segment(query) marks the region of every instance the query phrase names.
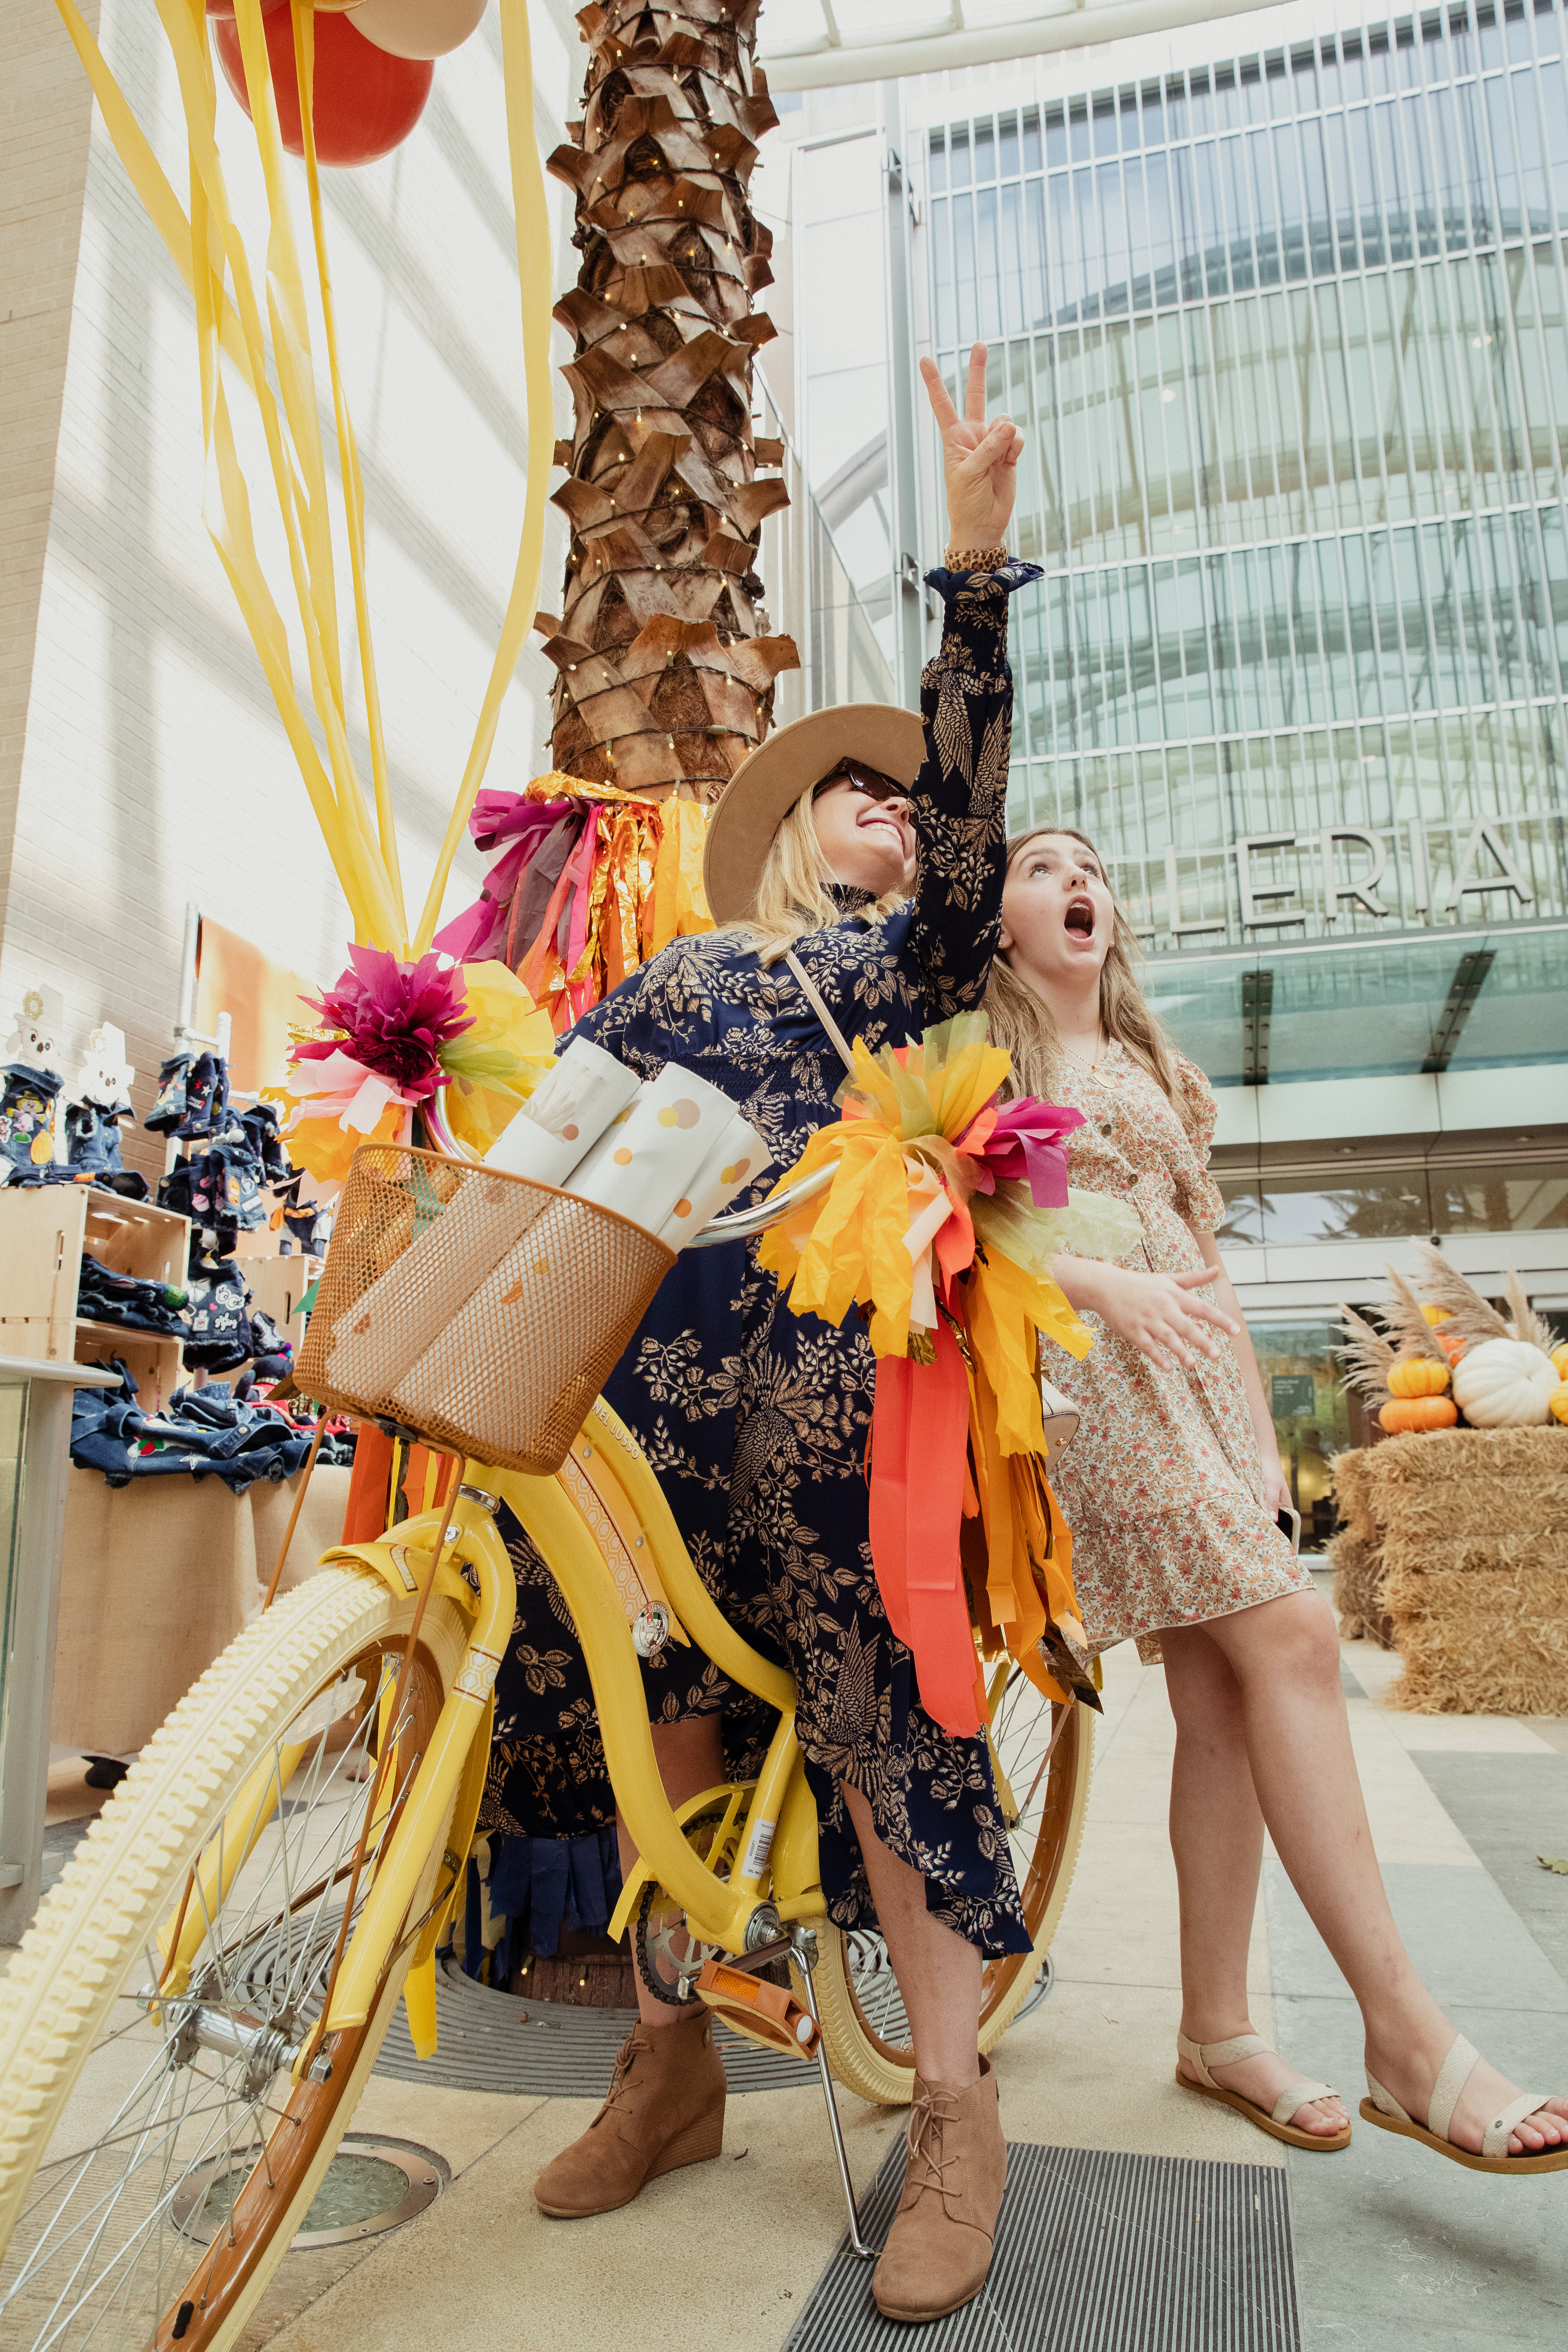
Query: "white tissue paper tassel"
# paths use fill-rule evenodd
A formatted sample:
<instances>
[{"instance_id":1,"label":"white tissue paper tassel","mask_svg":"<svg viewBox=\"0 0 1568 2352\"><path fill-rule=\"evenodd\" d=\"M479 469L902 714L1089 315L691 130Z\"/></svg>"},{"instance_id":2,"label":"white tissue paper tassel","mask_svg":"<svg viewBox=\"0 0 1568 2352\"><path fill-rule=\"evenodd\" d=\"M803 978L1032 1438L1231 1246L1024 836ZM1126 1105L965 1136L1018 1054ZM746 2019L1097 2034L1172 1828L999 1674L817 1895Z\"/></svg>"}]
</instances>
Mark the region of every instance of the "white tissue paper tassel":
<instances>
[{"instance_id":1,"label":"white tissue paper tassel","mask_svg":"<svg viewBox=\"0 0 1568 2352\"><path fill-rule=\"evenodd\" d=\"M690 1186L735 1113L732 1100L717 1087L673 1062L640 1092L636 1101L617 1118L572 1176L570 1189L577 1196L615 1211L658 1235L681 1198L690 1198Z\"/></svg>"},{"instance_id":2,"label":"white tissue paper tassel","mask_svg":"<svg viewBox=\"0 0 1568 2352\"><path fill-rule=\"evenodd\" d=\"M762 1139L737 1110L710 1146L707 1156L658 1232L658 1238L673 1250L680 1250L742 1191L772 1165L772 1156Z\"/></svg>"},{"instance_id":3,"label":"white tissue paper tassel","mask_svg":"<svg viewBox=\"0 0 1568 2352\"><path fill-rule=\"evenodd\" d=\"M340 1321L332 1343L329 1367L332 1382L347 1394L383 1398L444 1328L461 1301L468 1297L536 1218L548 1197L516 1184L473 1175L389 1270L369 1286L353 1311Z\"/></svg>"},{"instance_id":4,"label":"white tissue paper tassel","mask_svg":"<svg viewBox=\"0 0 1568 2352\"><path fill-rule=\"evenodd\" d=\"M487 1166L559 1187L615 1120L638 1096L641 1081L627 1066L586 1039L574 1040L484 1156Z\"/></svg>"}]
</instances>

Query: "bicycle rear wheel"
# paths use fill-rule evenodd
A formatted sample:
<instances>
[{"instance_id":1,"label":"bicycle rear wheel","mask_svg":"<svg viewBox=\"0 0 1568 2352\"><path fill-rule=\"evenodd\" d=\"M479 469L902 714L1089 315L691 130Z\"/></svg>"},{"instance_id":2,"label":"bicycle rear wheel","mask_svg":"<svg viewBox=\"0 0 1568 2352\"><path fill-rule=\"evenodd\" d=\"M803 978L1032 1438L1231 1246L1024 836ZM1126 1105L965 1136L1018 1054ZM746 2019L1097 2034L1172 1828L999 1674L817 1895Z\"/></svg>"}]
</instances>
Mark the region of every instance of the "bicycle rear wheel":
<instances>
[{"instance_id":1,"label":"bicycle rear wheel","mask_svg":"<svg viewBox=\"0 0 1568 2352\"><path fill-rule=\"evenodd\" d=\"M451 1601L431 1599L396 1726L389 1704L414 1608L372 1575L335 1567L286 1595L208 1669L148 1745L52 1889L5 1975L0 2041L0 2336L9 2352L221 2352L234 2342L309 2207L377 2053L408 1966L407 1934L378 1984L365 2023L323 2043L331 2077L293 2083L289 2070L318 2012L372 1788L371 1748L395 1744L372 1843L387 1838L466 1648L467 1618ZM408 1916L412 1926L431 1901L442 1849L437 1840ZM176 1939L189 1961L150 2002ZM330 1754L334 1725L348 1727L347 1745Z\"/></svg>"},{"instance_id":2,"label":"bicycle rear wheel","mask_svg":"<svg viewBox=\"0 0 1568 2352\"><path fill-rule=\"evenodd\" d=\"M1080 1704L1047 1702L1015 1665L994 1707L992 1731L998 1786L1032 1951L987 1963L983 1975L980 2049L992 2052L1027 2000L1044 1964L1066 1901L1079 1849L1092 1761L1093 1714ZM816 1987L830 2066L837 2079L868 2101L885 2105L907 2104L913 2095L914 2063L905 2007L880 1935L830 1927L818 1930L821 1954Z\"/></svg>"}]
</instances>

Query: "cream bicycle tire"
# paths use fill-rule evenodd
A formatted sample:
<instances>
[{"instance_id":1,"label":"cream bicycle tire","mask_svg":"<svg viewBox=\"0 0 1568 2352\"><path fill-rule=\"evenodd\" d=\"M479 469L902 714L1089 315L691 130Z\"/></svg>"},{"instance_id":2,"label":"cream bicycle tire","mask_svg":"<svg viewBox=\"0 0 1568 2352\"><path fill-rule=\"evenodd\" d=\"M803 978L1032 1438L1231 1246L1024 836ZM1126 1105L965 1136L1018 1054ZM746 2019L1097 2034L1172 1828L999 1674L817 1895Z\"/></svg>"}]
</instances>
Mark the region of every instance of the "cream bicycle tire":
<instances>
[{"instance_id":1,"label":"cream bicycle tire","mask_svg":"<svg viewBox=\"0 0 1568 2352\"><path fill-rule=\"evenodd\" d=\"M984 1980L980 2048L984 2055L993 2053L1027 1998L1048 1951L1068 1897L1081 1843L1092 1772L1093 1712L1074 1702L1062 1728L1061 1743L1068 1752L1047 1770L1039 1833L1026 1841L1028 1853L1016 1856L1033 1943L1031 1954L987 1966ZM906 2105L913 2095L913 2054L884 2039L868 2020L858 1990L851 1937L829 1922L817 1922L819 1961L814 1981L830 2069L837 2082L874 2105Z\"/></svg>"},{"instance_id":2,"label":"cream bicycle tire","mask_svg":"<svg viewBox=\"0 0 1568 2352\"><path fill-rule=\"evenodd\" d=\"M0 2036L0 2335L14 2352L36 2340L15 2324L46 2294L25 2276L27 2262L48 2263L32 2249L35 2221L17 2219L89 2056L117 2012L138 2031L144 2007L127 1988L147 1978L149 1947L177 1909L192 1869L244 1785L316 1695L336 1685L351 1665L378 1653L384 1690L406 1639L414 1607L369 1573L333 1567L282 1597L208 1668L149 1742L49 1891L6 1972ZM331 2084L289 2088L286 2111L304 2136L280 2140L282 2123L265 2134L267 2148L290 2147L285 2202L273 2191L265 2221L238 2219L246 2190L229 2193L230 2242L239 2252L221 2310L185 2320L181 2352L225 2352L239 2334L289 2243L348 2124L400 1994L407 1951L394 1958ZM410 1759L401 1786L466 1653L467 1618L457 1603L436 1597L426 1612L404 1720ZM83 2301L79 2328L95 2345L164 2346L179 2302L158 2273L151 2326L135 2317L128 2287L116 2284L131 2315L121 2336ZM315 1947L300 1935L301 1979L336 1937L326 1900L343 1877L343 1839L357 1836L352 1790L334 1801L352 1826L339 1827L321 1900ZM260 2141L247 2141L196 2168L227 2166L217 2185L240 2179ZM176 2271L188 2245L192 2277L212 2263L211 2244L190 2233L174 2249ZM303 1796L271 1816L279 1854L289 1834L289 1814L312 1815ZM443 1844L436 1841L412 1916L431 1897ZM184 2161L175 2146L185 2118L170 2113L164 2170ZM281 1870L286 1935L296 1926L286 1865ZM68 2347L75 2335L51 2315L47 2341ZM279 2113L247 2091L253 2111ZM3 2317L12 2294L27 2307ZM265 1891L271 1866L256 1864ZM108 2139L85 2152L100 2158Z\"/></svg>"}]
</instances>

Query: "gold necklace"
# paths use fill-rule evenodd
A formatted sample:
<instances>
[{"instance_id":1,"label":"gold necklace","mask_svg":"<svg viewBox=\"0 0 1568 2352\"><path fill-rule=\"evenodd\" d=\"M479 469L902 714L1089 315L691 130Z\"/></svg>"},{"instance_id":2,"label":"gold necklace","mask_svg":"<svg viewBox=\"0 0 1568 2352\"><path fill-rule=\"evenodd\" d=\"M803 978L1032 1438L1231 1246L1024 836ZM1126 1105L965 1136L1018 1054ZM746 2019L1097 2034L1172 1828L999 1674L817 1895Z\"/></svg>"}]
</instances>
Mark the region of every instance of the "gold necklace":
<instances>
[{"instance_id":1,"label":"gold necklace","mask_svg":"<svg viewBox=\"0 0 1568 2352\"><path fill-rule=\"evenodd\" d=\"M1092 1075L1099 1075L1100 1055L1104 1045L1103 1031L1097 1031L1097 1041L1094 1058L1086 1061L1083 1056L1063 1044L1062 1050L1071 1059Z\"/></svg>"}]
</instances>

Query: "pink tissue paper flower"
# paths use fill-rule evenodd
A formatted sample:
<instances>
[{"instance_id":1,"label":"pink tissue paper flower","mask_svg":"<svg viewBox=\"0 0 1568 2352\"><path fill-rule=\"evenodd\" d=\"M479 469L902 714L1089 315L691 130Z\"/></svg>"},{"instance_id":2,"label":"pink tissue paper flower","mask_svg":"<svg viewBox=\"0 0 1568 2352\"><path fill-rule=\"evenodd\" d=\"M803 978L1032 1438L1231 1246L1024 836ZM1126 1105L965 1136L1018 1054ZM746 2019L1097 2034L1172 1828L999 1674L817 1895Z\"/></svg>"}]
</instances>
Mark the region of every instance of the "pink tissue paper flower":
<instances>
[{"instance_id":1,"label":"pink tissue paper flower","mask_svg":"<svg viewBox=\"0 0 1568 2352\"><path fill-rule=\"evenodd\" d=\"M405 964L390 952L358 944L350 948L351 967L320 1000L304 1001L342 1036L301 1042L294 1049L295 1061L323 1060L341 1052L395 1087L407 1100L425 1099L446 1081L439 1058L440 1048L472 1025L460 967L443 971L439 955L432 951L415 963Z\"/></svg>"},{"instance_id":2,"label":"pink tissue paper flower","mask_svg":"<svg viewBox=\"0 0 1568 2352\"><path fill-rule=\"evenodd\" d=\"M977 1118L969 1132L973 1133L988 1119L994 1120L976 1154L979 1164L976 1190L992 1193L997 1181L1026 1181L1035 1207L1064 1207L1068 1203L1068 1138L1084 1121L1084 1114L1075 1108L1049 1104L1038 1098L1024 1097L988 1107ZM967 1149L967 1139L959 1148Z\"/></svg>"}]
</instances>

